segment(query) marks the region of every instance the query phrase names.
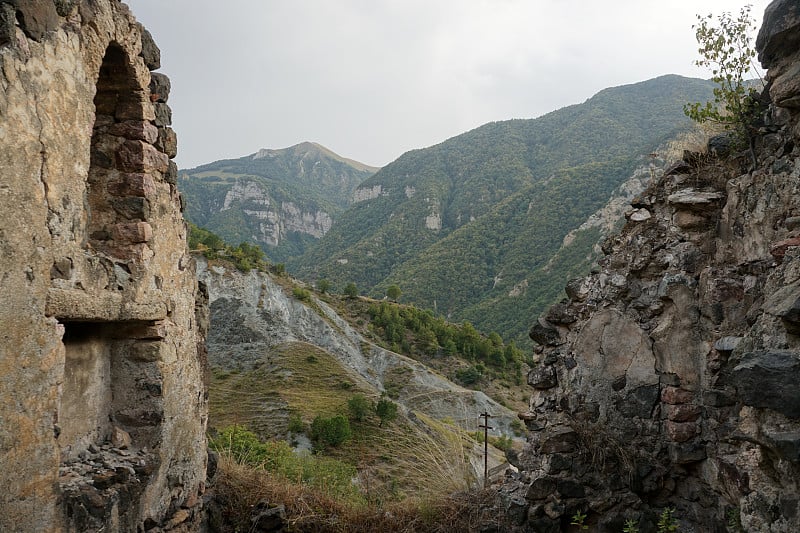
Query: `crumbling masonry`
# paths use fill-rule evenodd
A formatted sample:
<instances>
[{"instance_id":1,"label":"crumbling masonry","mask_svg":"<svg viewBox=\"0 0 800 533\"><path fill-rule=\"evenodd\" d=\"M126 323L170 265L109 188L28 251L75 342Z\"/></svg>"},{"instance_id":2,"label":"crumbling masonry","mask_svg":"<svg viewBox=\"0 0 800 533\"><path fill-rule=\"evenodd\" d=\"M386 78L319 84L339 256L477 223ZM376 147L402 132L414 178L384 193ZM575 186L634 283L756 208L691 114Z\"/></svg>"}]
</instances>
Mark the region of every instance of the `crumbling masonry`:
<instances>
[{"instance_id":1,"label":"crumbling masonry","mask_svg":"<svg viewBox=\"0 0 800 533\"><path fill-rule=\"evenodd\" d=\"M176 142L168 106L169 80L158 72L160 55L149 34L134 19L126 5L116 0L0 0L0 487L0 531L96 531L193 530L198 522L206 468L205 306L186 245L186 231L176 184Z\"/></svg>"}]
</instances>

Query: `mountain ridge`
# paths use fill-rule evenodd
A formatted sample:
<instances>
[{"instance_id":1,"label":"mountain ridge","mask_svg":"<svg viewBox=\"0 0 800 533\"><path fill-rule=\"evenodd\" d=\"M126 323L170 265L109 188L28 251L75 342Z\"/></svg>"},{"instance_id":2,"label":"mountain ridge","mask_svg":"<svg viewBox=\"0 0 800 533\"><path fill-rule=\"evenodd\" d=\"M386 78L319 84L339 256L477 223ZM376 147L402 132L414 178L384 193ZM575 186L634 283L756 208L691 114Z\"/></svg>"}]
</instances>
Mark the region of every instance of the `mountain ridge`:
<instances>
[{"instance_id":1,"label":"mountain ridge","mask_svg":"<svg viewBox=\"0 0 800 533\"><path fill-rule=\"evenodd\" d=\"M563 108L534 119L516 119L489 123L430 147L409 151L363 182L356 190L356 201L338 220L328 233L302 256L288 261L289 269L307 279L326 278L340 285L352 281L376 298L391 284L401 285L407 302L438 310L455 319L466 318L466 309L479 303L495 286L495 281L503 273L495 258L507 254L507 244L517 242L512 259L520 272L531 265L522 234L540 213L534 212L532 220L525 217L525 210L549 210L552 235L540 236L528 246L545 264L569 231L581 225L587 217L607 201L613 189L630 177L637 167L647 163L645 155L690 124L681 110L684 102L707 99L711 93L710 81L668 75L638 83L605 89L582 103ZM454 258L461 249L473 256L429 268L421 266L435 262L432 255L466 226L484 227L450 249ZM466 303L444 308L440 304L453 296L448 277L466 296ZM509 199L526 190L531 200L504 212ZM509 338L524 339L524 327L499 332ZM480 219L488 214L501 229L489 227ZM525 279L509 279L508 291ZM487 232L496 234L493 239L477 238ZM473 249L479 241L485 241L481 250ZM478 271L461 268L467 263ZM463 280L477 277L468 286ZM490 330L485 322L481 329Z\"/></svg>"}]
</instances>

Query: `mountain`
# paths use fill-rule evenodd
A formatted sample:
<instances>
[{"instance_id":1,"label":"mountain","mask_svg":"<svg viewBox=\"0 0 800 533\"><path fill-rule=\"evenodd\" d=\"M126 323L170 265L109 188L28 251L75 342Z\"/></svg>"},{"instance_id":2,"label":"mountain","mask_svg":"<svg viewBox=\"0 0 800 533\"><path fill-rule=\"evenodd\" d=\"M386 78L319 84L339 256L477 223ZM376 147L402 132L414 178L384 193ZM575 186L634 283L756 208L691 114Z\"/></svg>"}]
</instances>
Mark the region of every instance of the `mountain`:
<instances>
[{"instance_id":1,"label":"mountain","mask_svg":"<svg viewBox=\"0 0 800 533\"><path fill-rule=\"evenodd\" d=\"M495 329L506 338L521 339L532 318L556 298L562 282L589 253L597 238L585 232L562 261L550 262L567 235L607 202L614 190L650 161L646 154L691 124L681 110L685 103L710 99L711 82L670 75L643 82L604 90L582 104L566 107L535 119L493 122L426 149L408 152L361 184L355 191L355 202L320 241L302 256L289 262L289 269L308 279L327 278L336 285L351 282L374 296L381 296L390 283L399 285L407 302L434 309L453 320L470 319L483 330ZM547 266L552 274L547 287L539 287L535 273Z\"/></svg>"},{"instance_id":2,"label":"mountain","mask_svg":"<svg viewBox=\"0 0 800 533\"><path fill-rule=\"evenodd\" d=\"M231 243L246 242L260 244L272 261L281 262L304 251L306 247L324 235L331 227L337 217L351 204L356 187L379 169L341 157L319 144L305 142L285 149L275 150L264 149L242 158L214 162L191 169L179 171L179 187L186 200L185 218L199 226L209 229Z\"/></svg>"}]
</instances>

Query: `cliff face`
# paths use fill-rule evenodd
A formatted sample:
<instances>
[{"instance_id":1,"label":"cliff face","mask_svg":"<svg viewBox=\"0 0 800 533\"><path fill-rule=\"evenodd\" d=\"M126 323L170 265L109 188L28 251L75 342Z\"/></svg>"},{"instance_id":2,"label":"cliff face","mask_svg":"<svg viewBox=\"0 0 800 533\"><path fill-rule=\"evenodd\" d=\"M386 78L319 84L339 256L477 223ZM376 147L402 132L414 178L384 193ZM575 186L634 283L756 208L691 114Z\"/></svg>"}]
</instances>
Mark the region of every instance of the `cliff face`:
<instances>
[{"instance_id":1,"label":"cliff face","mask_svg":"<svg viewBox=\"0 0 800 533\"><path fill-rule=\"evenodd\" d=\"M72 1L32 0L0 3L0 240L3 260L0 264L0 324L0 485L0 531L132 531L156 528L190 528L197 517L205 476L205 424L207 401L204 380L204 303L186 247L186 234L176 187L175 134L170 128L169 79L150 70L159 68L159 52L148 33L135 20L124 4L114 0Z\"/></svg>"},{"instance_id":2,"label":"cliff face","mask_svg":"<svg viewBox=\"0 0 800 533\"><path fill-rule=\"evenodd\" d=\"M377 169L342 157L315 143L305 142L288 148L276 150L264 149L252 155L236 159L219 161L191 169L180 171L179 187L187 202L186 216L190 221L219 235L228 242L238 243L243 241L260 244L274 262L282 262L301 253L330 230L335 219L351 204L353 192L359 183L371 176Z\"/></svg>"},{"instance_id":3,"label":"cliff face","mask_svg":"<svg viewBox=\"0 0 800 533\"><path fill-rule=\"evenodd\" d=\"M596 273L566 285L568 299L552 307L531 329L538 363L527 378L534 389L525 419L530 432L527 447L520 459L523 475L503 487L501 493L515 523L539 531L560 531L577 511L588 513L587 522L598 531L621 531L627 518L637 522L642 531L654 530L660 511L672 506L683 531L730 531L789 532L800 528L800 393L800 232L800 83L800 13L795 2L776 1L768 8L758 42L761 60L768 69L769 109L754 141L758 167L747 172L750 155L720 159L710 158L672 167L635 200L621 234L607 240Z\"/></svg>"}]
</instances>

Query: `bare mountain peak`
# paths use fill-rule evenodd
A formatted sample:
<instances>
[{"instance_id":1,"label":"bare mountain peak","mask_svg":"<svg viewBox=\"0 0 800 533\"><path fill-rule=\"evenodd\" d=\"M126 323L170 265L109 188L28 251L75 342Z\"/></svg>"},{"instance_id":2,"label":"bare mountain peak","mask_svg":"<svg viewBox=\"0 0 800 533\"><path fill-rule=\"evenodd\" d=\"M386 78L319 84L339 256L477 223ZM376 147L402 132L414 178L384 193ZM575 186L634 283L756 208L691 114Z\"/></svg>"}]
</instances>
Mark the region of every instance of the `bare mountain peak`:
<instances>
[{"instance_id":1,"label":"bare mountain peak","mask_svg":"<svg viewBox=\"0 0 800 533\"><path fill-rule=\"evenodd\" d=\"M296 157L309 158L329 158L346 164L358 170L372 173L377 172L380 168L367 165L358 161L340 156L331 150L316 142L305 141L298 144L282 149L273 149L263 148L251 156L253 160L265 158L272 158L283 155L291 155Z\"/></svg>"}]
</instances>

